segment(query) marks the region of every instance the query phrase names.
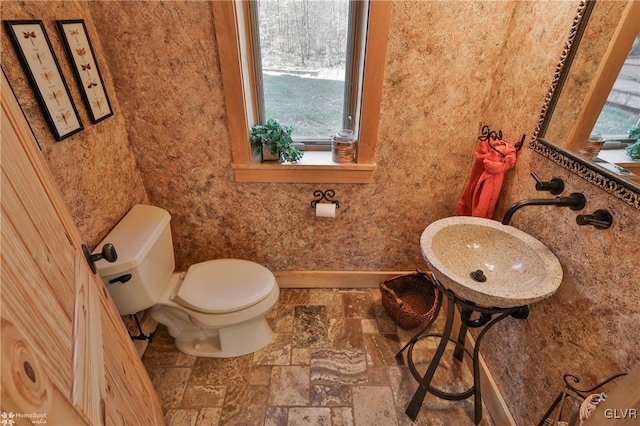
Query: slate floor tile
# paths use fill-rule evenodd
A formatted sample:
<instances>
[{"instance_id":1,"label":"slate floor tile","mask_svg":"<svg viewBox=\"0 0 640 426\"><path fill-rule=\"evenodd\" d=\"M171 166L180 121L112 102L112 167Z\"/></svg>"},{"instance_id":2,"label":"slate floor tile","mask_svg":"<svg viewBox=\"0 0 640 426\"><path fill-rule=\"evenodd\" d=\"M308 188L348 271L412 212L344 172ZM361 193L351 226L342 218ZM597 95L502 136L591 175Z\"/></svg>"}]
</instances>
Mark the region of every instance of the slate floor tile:
<instances>
[{"instance_id":1,"label":"slate floor tile","mask_svg":"<svg viewBox=\"0 0 640 426\"><path fill-rule=\"evenodd\" d=\"M400 361L394 355L418 330L404 330L398 327L382 308L379 289L282 289L280 298L275 308L267 317L275 336L271 344L256 353L230 359L198 358L183 354L176 350L165 326L159 326L142 359L161 400L166 424L177 426L404 426L473 426L473 399L459 401L446 401L427 395L415 423L406 416L405 410L418 386L406 365L406 352ZM437 387L450 391L460 391L471 385L471 375L466 366L452 361L452 349L448 347L433 382ZM419 371L424 371L437 344L434 338L420 340L413 350L413 358ZM439 332L445 323L439 317L429 332ZM480 426L494 426L486 410Z\"/></svg>"}]
</instances>

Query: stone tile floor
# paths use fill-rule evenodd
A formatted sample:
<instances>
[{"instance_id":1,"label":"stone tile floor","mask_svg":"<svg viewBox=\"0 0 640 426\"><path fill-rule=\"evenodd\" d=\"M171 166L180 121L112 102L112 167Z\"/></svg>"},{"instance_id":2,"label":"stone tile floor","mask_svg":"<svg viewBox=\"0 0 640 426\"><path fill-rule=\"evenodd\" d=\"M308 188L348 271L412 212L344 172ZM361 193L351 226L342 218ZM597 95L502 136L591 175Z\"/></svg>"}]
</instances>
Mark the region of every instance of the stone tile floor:
<instances>
[{"instance_id":1,"label":"stone tile floor","mask_svg":"<svg viewBox=\"0 0 640 426\"><path fill-rule=\"evenodd\" d=\"M143 362L160 396L167 425L194 425L285 426L311 425L336 426L473 425L473 404L471 398L463 401L445 401L428 394L416 421L412 422L404 411L418 386L406 365L406 351L403 360L396 359L395 354L418 330L401 330L385 312L378 289L282 289L279 302L267 318L276 336L270 345L254 354L228 359L198 358L178 352L173 345L173 339L163 325L159 326L143 357ZM472 378L466 366L451 361L453 345L449 345L434 379L434 386L449 392L459 392L471 386ZM414 361L423 375L438 340L428 338L419 340L413 351ZM485 408L481 426L494 425ZM433 327L437 331L441 331L444 315L443 311Z\"/></svg>"}]
</instances>

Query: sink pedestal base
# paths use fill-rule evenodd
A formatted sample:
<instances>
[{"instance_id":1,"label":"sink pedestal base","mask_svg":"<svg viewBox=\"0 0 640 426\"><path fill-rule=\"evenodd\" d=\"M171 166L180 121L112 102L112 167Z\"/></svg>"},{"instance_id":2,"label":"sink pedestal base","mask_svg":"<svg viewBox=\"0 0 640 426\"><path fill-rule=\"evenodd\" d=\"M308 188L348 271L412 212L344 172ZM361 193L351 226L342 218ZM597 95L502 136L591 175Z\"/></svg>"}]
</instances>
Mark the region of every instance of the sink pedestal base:
<instances>
[{"instance_id":1,"label":"sink pedestal base","mask_svg":"<svg viewBox=\"0 0 640 426\"><path fill-rule=\"evenodd\" d=\"M439 304L433 319L419 332L395 355L399 359L406 349L408 366L413 376L419 384L419 386L405 412L414 421L417 417L427 393L446 400L462 400L474 396L474 421L476 425L480 423L482 416L482 405L480 379L479 350L482 338L486 332L498 322L507 317L525 318L529 315L527 306L521 306L510 308L485 308L457 297L455 293L450 290L445 289L435 276L432 276L439 290L447 298L447 312L446 323L442 334L425 333L433 323L439 314L443 297L439 299ZM438 367L446 347L449 342L455 343L454 358L462 362L465 351L472 359L473 386L465 391L458 393L450 393L442 391L431 386L432 379ZM415 366L412 357L414 346L421 338L434 337L439 338L440 342L424 376L420 375ZM465 346L467 328L477 328L483 327L476 339L475 345L472 349ZM451 337L456 309L456 305L461 308L461 326L457 338ZM474 313L478 313L477 319L471 319Z\"/></svg>"}]
</instances>

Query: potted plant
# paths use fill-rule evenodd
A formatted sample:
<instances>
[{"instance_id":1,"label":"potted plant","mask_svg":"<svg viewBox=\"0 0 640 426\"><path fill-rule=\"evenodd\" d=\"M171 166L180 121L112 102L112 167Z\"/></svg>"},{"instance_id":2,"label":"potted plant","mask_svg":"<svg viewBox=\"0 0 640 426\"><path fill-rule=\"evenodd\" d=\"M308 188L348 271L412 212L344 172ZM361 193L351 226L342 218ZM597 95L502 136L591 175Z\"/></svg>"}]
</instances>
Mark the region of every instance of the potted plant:
<instances>
[{"instance_id":1,"label":"potted plant","mask_svg":"<svg viewBox=\"0 0 640 426\"><path fill-rule=\"evenodd\" d=\"M250 131L250 141L255 153L261 153L262 161L296 162L302 158L303 154L294 144L291 138L291 134L293 130L293 126L289 126L283 125L271 117L265 124L257 124L253 126Z\"/></svg>"},{"instance_id":2,"label":"potted plant","mask_svg":"<svg viewBox=\"0 0 640 426\"><path fill-rule=\"evenodd\" d=\"M640 126L636 125L631 128L629 134L629 138L636 141L633 144L626 147L626 152L628 156L634 160L640 160Z\"/></svg>"}]
</instances>

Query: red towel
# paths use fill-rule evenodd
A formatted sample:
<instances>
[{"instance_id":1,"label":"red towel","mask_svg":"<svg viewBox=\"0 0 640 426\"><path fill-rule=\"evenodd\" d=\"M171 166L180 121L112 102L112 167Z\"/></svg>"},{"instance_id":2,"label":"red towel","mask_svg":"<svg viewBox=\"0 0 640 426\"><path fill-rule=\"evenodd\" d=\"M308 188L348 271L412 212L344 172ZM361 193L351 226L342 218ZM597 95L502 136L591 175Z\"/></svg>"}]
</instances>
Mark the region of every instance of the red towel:
<instances>
[{"instance_id":1,"label":"red towel","mask_svg":"<svg viewBox=\"0 0 640 426\"><path fill-rule=\"evenodd\" d=\"M501 140L492 140L488 139L478 143L469 180L457 205L456 214L462 216L470 216L492 218L502 185L505 171L514 167L516 160L516 149L511 145Z\"/></svg>"}]
</instances>

